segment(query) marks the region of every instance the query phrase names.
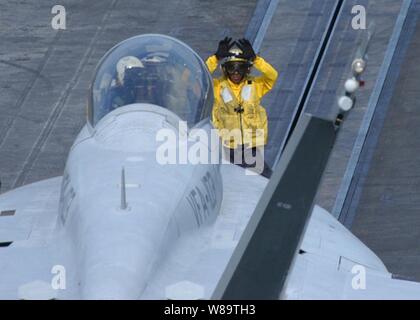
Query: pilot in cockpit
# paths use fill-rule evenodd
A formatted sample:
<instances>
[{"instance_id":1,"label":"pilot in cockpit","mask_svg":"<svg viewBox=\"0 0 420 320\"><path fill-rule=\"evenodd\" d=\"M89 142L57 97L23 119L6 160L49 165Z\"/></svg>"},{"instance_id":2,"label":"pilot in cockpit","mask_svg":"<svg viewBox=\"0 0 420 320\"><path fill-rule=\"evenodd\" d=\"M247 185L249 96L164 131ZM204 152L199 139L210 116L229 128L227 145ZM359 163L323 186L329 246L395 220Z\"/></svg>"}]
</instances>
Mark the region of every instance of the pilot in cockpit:
<instances>
[{"instance_id":1,"label":"pilot in cockpit","mask_svg":"<svg viewBox=\"0 0 420 320\"><path fill-rule=\"evenodd\" d=\"M116 108L136 102L137 91L142 87L141 79L142 79L141 75L144 73L145 66L137 57L131 56L126 56L119 60L116 67L117 75L116 79L114 79L111 85L111 89L108 98L111 100L106 103L110 106L111 110L116 109Z\"/></svg>"},{"instance_id":2,"label":"pilot in cockpit","mask_svg":"<svg viewBox=\"0 0 420 320\"><path fill-rule=\"evenodd\" d=\"M170 37L159 35L141 35L129 39L114 47L104 58L98 66L91 86L87 109L89 122L93 127L116 109L137 104L145 104L166 109L172 112L183 121L187 122L190 128L209 116L213 102L213 90L211 78L203 62L197 54L183 43Z\"/></svg>"},{"instance_id":3,"label":"pilot in cockpit","mask_svg":"<svg viewBox=\"0 0 420 320\"><path fill-rule=\"evenodd\" d=\"M153 104L166 107L180 115L185 114L185 118L190 113L188 96L192 90L188 87L191 81L189 70L185 68L178 70L182 66L165 64L165 57L155 55L140 59L134 56L127 56L120 59L116 66L116 74L110 85L104 105L108 106L106 113L123 106L139 102Z\"/></svg>"}]
</instances>

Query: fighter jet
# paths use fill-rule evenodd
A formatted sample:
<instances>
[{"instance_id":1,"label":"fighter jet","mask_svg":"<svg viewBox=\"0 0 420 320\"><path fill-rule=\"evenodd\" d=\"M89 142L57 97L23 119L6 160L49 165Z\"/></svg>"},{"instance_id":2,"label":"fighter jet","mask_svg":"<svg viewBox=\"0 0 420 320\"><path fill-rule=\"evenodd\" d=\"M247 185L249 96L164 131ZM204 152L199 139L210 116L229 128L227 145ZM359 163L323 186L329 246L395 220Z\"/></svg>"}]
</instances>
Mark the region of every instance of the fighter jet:
<instances>
[{"instance_id":1,"label":"fighter jet","mask_svg":"<svg viewBox=\"0 0 420 320\"><path fill-rule=\"evenodd\" d=\"M221 150L209 140L196 138L203 134L212 136L212 127L209 118L213 102L212 78L201 58L183 42L167 36L150 34L133 37L120 43L110 50L98 64L90 89L87 111L87 122L73 144L62 176L27 185L0 195L0 299L207 299L212 297L270 180L239 166L219 161L192 161L188 155L207 151L213 160L223 160ZM393 298L420 298L419 284L394 279L379 258L322 208L315 206L299 248L304 255L297 253L285 285L277 297L288 299ZM352 287L354 264L366 269L367 285L361 289Z\"/></svg>"}]
</instances>

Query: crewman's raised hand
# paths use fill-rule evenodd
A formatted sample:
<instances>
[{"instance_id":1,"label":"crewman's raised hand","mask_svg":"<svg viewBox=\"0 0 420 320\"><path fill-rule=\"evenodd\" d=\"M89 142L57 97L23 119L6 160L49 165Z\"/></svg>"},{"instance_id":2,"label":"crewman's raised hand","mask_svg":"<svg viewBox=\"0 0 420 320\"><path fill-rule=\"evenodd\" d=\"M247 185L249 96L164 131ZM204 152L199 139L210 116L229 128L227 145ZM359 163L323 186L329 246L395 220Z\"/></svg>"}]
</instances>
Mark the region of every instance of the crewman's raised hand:
<instances>
[{"instance_id":1,"label":"crewman's raised hand","mask_svg":"<svg viewBox=\"0 0 420 320\"><path fill-rule=\"evenodd\" d=\"M217 59L220 60L229 56L230 56L229 50L234 46L235 42L232 42L232 38L226 37L221 41L219 43L218 48L215 54Z\"/></svg>"},{"instance_id":2,"label":"crewman's raised hand","mask_svg":"<svg viewBox=\"0 0 420 320\"><path fill-rule=\"evenodd\" d=\"M236 42L237 46L242 50L243 53L238 57L251 61L255 60L256 56L256 54L249 40L248 40L244 38L239 40Z\"/></svg>"}]
</instances>

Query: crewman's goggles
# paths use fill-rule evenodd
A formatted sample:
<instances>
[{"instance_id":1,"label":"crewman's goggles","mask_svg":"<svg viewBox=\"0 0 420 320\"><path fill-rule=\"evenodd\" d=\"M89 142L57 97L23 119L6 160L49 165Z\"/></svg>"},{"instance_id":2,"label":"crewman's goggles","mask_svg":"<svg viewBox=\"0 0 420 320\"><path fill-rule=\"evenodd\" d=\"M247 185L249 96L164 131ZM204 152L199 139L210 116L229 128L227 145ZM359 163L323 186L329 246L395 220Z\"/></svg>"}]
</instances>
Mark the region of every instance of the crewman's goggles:
<instances>
[{"instance_id":1,"label":"crewman's goggles","mask_svg":"<svg viewBox=\"0 0 420 320\"><path fill-rule=\"evenodd\" d=\"M250 72L250 64L246 62L229 62L224 65L224 69L228 75L232 75L236 73L241 74L239 75L244 76Z\"/></svg>"}]
</instances>

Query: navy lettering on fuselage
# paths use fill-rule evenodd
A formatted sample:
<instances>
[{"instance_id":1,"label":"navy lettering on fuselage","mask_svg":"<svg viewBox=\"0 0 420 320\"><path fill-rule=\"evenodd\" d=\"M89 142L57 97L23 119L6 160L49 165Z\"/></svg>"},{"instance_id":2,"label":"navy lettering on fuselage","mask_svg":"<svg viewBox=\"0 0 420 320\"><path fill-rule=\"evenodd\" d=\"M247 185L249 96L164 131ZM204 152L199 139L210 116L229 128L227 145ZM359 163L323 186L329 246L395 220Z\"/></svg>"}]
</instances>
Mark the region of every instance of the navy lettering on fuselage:
<instances>
[{"instance_id":1,"label":"navy lettering on fuselage","mask_svg":"<svg viewBox=\"0 0 420 320\"><path fill-rule=\"evenodd\" d=\"M200 227L207 219L215 208L217 204L216 189L215 184L210 172L206 172L206 174L200 179L200 183L198 185L194 186L187 196L187 200L191 207L198 227Z\"/></svg>"}]
</instances>

